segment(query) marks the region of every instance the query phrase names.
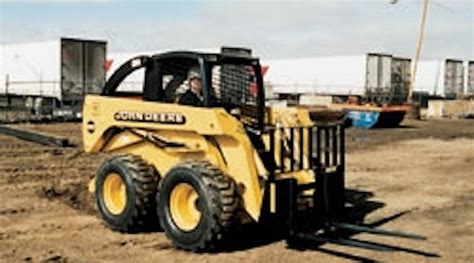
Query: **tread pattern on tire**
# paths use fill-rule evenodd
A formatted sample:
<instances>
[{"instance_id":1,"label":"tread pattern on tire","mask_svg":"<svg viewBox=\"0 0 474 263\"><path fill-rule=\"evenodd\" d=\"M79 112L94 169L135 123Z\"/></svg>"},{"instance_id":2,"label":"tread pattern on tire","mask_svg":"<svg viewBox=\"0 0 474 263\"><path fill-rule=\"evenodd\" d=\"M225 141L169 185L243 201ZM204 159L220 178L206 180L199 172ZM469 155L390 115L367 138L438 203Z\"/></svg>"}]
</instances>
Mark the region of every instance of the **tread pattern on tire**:
<instances>
[{"instance_id":1,"label":"tread pattern on tire","mask_svg":"<svg viewBox=\"0 0 474 263\"><path fill-rule=\"evenodd\" d=\"M202 177L205 184L211 191L207 192L212 195L208 197L212 202L212 206L210 210L212 220L210 223L210 228L200 242L189 247L183 247L184 249L194 251L204 251L216 249L224 238L226 234L234 224L236 219L235 217L237 209L239 208L239 200L236 189L236 184L230 177L226 175L219 169L206 161L191 160L193 161L186 161L176 166L176 168L185 167L198 172ZM172 239L169 235L167 238Z\"/></svg>"},{"instance_id":2,"label":"tread pattern on tire","mask_svg":"<svg viewBox=\"0 0 474 263\"><path fill-rule=\"evenodd\" d=\"M116 231L132 233L141 231L151 227L158 222L157 218L156 209L155 196L157 193L157 186L160 178L153 166L149 164L139 156L127 154L125 155L118 155L108 160L107 162L119 162L129 170L133 184L135 194L134 206L131 210L132 213L124 223L120 225L114 225L108 224L109 227Z\"/></svg>"}]
</instances>

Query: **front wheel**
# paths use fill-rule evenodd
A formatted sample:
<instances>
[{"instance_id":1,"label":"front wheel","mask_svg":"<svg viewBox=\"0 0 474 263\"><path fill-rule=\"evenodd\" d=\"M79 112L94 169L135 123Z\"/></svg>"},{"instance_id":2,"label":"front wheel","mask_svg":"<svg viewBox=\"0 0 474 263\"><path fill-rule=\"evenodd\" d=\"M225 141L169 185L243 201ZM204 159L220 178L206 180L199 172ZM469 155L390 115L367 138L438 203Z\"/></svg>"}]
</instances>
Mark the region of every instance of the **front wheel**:
<instances>
[{"instance_id":1,"label":"front wheel","mask_svg":"<svg viewBox=\"0 0 474 263\"><path fill-rule=\"evenodd\" d=\"M202 251L214 249L221 243L233 223L238 205L238 197L234 181L208 162L198 161L190 161L181 164L171 169L164 179L158 197L158 213L160 217L161 226L165 232L166 236L177 246L184 249L194 251Z\"/></svg>"},{"instance_id":2,"label":"front wheel","mask_svg":"<svg viewBox=\"0 0 474 263\"><path fill-rule=\"evenodd\" d=\"M101 216L105 222L111 229L124 232L136 232L148 229L153 228L153 224L157 226L158 222L156 211L155 196L157 192L159 176L155 169L138 156L132 155L120 155L112 158L106 161L99 169L96 175L96 190L95 192L98 210Z\"/></svg>"}]
</instances>

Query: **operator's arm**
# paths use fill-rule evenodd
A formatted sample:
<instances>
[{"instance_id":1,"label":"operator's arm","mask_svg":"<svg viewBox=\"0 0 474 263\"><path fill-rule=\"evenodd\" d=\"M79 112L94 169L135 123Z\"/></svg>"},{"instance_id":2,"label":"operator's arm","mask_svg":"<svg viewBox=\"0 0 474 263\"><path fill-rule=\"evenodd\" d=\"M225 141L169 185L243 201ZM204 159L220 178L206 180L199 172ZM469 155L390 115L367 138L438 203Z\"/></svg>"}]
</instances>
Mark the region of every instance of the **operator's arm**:
<instances>
[{"instance_id":1,"label":"operator's arm","mask_svg":"<svg viewBox=\"0 0 474 263\"><path fill-rule=\"evenodd\" d=\"M198 106L202 106L202 102L201 101L192 91L188 90L180 97L178 103L183 105Z\"/></svg>"}]
</instances>

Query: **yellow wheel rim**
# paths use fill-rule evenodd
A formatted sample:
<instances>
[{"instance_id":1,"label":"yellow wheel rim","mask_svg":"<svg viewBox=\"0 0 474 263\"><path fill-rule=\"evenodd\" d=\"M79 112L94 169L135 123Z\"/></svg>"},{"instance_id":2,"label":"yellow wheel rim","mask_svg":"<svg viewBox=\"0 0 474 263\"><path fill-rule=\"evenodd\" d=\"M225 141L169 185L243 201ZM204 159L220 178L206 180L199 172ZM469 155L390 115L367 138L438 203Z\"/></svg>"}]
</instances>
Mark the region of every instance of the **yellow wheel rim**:
<instances>
[{"instance_id":1,"label":"yellow wheel rim","mask_svg":"<svg viewBox=\"0 0 474 263\"><path fill-rule=\"evenodd\" d=\"M121 214L125 208L126 204L127 197L126 190L126 186L125 184L119 175L115 173L110 173L106 178L103 185L103 198L105 205L109 212L115 215Z\"/></svg>"},{"instance_id":2,"label":"yellow wheel rim","mask_svg":"<svg viewBox=\"0 0 474 263\"><path fill-rule=\"evenodd\" d=\"M182 230L186 231L190 231L196 228L199 223L201 216L201 212L197 208L198 193L192 186L186 183L180 183L174 187L171 193L170 202L170 209L173 220L178 227Z\"/></svg>"}]
</instances>

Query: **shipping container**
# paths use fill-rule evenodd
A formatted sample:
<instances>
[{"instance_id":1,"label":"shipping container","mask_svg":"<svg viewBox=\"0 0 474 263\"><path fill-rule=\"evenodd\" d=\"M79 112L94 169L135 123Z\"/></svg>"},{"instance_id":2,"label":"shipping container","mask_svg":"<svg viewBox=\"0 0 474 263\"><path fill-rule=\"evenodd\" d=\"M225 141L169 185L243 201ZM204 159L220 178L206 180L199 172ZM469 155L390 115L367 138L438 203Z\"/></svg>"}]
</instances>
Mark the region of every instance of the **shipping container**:
<instances>
[{"instance_id":1,"label":"shipping container","mask_svg":"<svg viewBox=\"0 0 474 263\"><path fill-rule=\"evenodd\" d=\"M25 95L54 97L61 101L81 100L85 93L100 93L105 81L105 71L104 66L106 55L106 42L78 39L62 38L58 40L23 44L2 45L1 50L1 61L0 76L1 80L0 89L0 93L15 95Z\"/></svg>"}]
</instances>

